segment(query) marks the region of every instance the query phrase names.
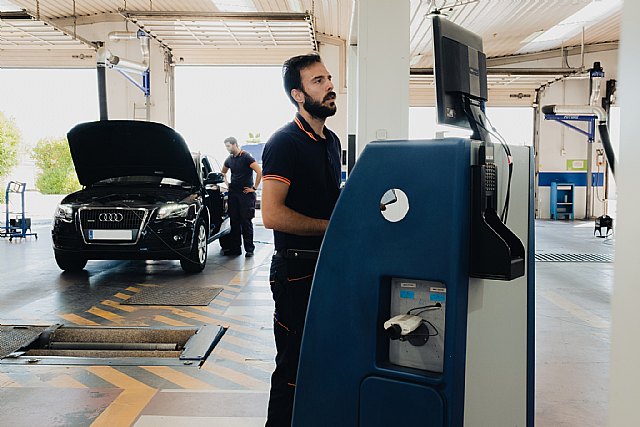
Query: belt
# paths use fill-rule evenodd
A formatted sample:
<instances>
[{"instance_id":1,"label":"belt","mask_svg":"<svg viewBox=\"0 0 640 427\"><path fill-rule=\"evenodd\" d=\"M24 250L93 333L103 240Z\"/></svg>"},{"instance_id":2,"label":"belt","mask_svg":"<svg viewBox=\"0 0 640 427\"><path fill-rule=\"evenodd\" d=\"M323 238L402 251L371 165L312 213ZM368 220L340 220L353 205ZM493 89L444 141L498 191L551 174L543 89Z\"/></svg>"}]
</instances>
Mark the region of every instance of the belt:
<instances>
[{"instance_id":1,"label":"belt","mask_svg":"<svg viewBox=\"0 0 640 427\"><path fill-rule=\"evenodd\" d=\"M319 254L319 250L287 249L283 250L279 250L274 253L274 256L285 259L292 260L310 260L317 261Z\"/></svg>"}]
</instances>

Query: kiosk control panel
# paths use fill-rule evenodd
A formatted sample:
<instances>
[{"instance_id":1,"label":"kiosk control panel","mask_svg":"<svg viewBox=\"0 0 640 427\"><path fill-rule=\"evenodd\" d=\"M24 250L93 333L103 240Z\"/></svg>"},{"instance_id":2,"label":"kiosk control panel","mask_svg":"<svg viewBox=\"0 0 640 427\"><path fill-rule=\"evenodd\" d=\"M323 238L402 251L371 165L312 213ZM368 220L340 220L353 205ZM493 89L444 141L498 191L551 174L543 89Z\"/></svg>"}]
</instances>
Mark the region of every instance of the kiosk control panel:
<instances>
[{"instance_id":1,"label":"kiosk control panel","mask_svg":"<svg viewBox=\"0 0 640 427\"><path fill-rule=\"evenodd\" d=\"M390 314L392 318L399 315L407 315L418 316L422 318L422 324L410 333L398 339L391 339L389 345L389 360L392 364L439 373L443 373L445 332L446 288L443 283L430 281L399 278L391 278L391 295Z\"/></svg>"}]
</instances>

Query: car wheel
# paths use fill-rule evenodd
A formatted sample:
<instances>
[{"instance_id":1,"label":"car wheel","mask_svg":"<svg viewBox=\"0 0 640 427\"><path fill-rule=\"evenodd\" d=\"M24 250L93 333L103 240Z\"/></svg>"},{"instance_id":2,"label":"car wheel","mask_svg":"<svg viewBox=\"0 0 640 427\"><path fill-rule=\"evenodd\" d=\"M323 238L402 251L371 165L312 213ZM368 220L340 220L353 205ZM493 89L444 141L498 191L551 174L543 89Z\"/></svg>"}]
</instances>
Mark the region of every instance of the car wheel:
<instances>
[{"instance_id":1,"label":"car wheel","mask_svg":"<svg viewBox=\"0 0 640 427\"><path fill-rule=\"evenodd\" d=\"M205 268L207 257L207 240L208 242L207 230L205 222L200 217L196 224L196 229L189 257L188 259L181 259L180 263L183 270L188 273L196 273L200 272Z\"/></svg>"},{"instance_id":2,"label":"car wheel","mask_svg":"<svg viewBox=\"0 0 640 427\"><path fill-rule=\"evenodd\" d=\"M60 269L65 271L74 272L83 270L87 263L87 259L74 255L66 255L55 253L55 260Z\"/></svg>"}]
</instances>

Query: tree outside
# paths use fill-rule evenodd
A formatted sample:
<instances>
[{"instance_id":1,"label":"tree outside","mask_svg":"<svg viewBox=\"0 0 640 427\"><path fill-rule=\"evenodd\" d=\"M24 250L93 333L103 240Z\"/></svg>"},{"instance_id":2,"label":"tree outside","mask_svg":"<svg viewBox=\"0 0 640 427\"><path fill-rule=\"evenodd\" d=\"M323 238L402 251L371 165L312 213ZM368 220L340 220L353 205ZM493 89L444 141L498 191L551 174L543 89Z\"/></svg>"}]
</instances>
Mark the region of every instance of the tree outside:
<instances>
[{"instance_id":1,"label":"tree outside","mask_svg":"<svg viewBox=\"0 0 640 427\"><path fill-rule=\"evenodd\" d=\"M246 141L247 143L252 144L256 144L261 142L261 138L260 133L253 133L249 132L249 137Z\"/></svg>"},{"instance_id":2,"label":"tree outside","mask_svg":"<svg viewBox=\"0 0 640 427\"><path fill-rule=\"evenodd\" d=\"M10 172L18 163L18 152L21 141L21 134L13 118L7 118L3 112L0 112L0 181L3 182Z\"/></svg>"},{"instance_id":3,"label":"tree outside","mask_svg":"<svg viewBox=\"0 0 640 427\"><path fill-rule=\"evenodd\" d=\"M36 189L44 194L67 194L79 190L81 186L78 181L70 152L68 143L66 138L48 138L40 139L33 150L31 156L35 161L38 172L35 184Z\"/></svg>"}]
</instances>

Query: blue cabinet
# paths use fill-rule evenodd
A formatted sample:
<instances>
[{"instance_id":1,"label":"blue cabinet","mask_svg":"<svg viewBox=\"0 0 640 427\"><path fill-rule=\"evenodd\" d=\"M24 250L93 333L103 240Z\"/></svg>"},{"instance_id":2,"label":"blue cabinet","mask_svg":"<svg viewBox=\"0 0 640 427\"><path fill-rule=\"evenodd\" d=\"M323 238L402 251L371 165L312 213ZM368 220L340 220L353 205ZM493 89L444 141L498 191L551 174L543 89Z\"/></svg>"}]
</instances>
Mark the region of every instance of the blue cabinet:
<instances>
[{"instance_id":1,"label":"blue cabinet","mask_svg":"<svg viewBox=\"0 0 640 427\"><path fill-rule=\"evenodd\" d=\"M574 184L570 183L564 183L552 182L550 188L550 213L551 219L557 220L558 219L574 219Z\"/></svg>"}]
</instances>

